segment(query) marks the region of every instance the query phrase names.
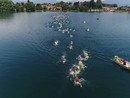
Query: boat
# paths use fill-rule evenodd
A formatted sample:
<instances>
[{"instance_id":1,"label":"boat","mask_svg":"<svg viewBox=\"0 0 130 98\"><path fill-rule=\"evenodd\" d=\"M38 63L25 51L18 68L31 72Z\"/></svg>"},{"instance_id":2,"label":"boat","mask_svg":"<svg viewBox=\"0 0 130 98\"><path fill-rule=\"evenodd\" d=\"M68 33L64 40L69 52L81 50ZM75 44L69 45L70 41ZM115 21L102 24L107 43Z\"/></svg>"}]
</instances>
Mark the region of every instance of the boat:
<instances>
[{"instance_id":1,"label":"boat","mask_svg":"<svg viewBox=\"0 0 130 98\"><path fill-rule=\"evenodd\" d=\"M116 56L111 60L114 62L124 68L128 70L130 70L130 61L129 63L126 59L125 61L124 59L117 56Z\"/></svg>"}]
</instances>

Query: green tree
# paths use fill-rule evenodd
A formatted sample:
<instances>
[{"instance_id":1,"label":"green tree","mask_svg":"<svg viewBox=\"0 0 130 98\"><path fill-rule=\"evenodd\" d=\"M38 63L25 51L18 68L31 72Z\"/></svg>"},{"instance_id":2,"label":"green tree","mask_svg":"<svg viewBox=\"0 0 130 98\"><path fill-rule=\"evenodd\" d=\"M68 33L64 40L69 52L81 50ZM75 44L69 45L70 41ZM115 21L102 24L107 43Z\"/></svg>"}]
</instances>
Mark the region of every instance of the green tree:
<instances>
[{"instance_id":1,"label":"green tree","mask_svg":"<svg viewBox=\"0 0 130 98\"><path fill-rule=\"evenodd\" d=\"M64 10L68 10L70 5L69 4L71 3L68 2L64 2L62 1L57 3L54 5L62 7L63 12Z\"/></svg>"},{"instance_id":2,"label":"green tree","mask_svg":"<svg viewBox=\"0 0 130 98\"><path fill-rule=\"evenodd\" d=\"M89 3L89 7L90 9L94 9L95 8L95 4L94 0L91 0Z\"/></svg>"},{"instance_id":3,"label":"green tree","mask_svg":"<svg viewBox=\"0 0 130 98\"><path fill-rule=\"evenodd\" d=\"M28 0L26 4L26 10L27 12L31 12L35 11L35 5L32 1L31 3L30 0Z\"/></svg>"},{"instance_id":4,"label":"green tree","mask_svg":"<svg viewBox=\"0 0 130 98\"><path fill-rule=\"evenodd\" d=\"M88 2L85 1L80 4L83 6L87 6L88 7L89 6L89 2Z\"/></svg>"},{"instance_id":5,"label":"green tree","mask_svg":"<svg viewBox=\"0 0 130 98\"><path fill-rule=\"evenodd\" d=\"M113 7L118 7L118 5L117 4L113 4Z\"/></svg>"},{"instance_id":6,"label":"green tree","mask_svg":"<svg viewBox=\"0 0 130 98\"><path fill-rule=\"evenodd\" d=\"M47 7L45 6L43 7L42 8L43 11L47 11Z\"/></svg>"},{"instance_id":7,"label":"green tree","mask_svg":"<svg viewBox=\"0 0 130 98\"><path fill-rule=\"evenodd\" d=\"M69 6L72 6L72 2L68 2Z\"/></svg>"},{"instance_id":8,"label":"green tree","mask_svg":"<svg viewBox=\"0 0 130 98\"><path fill-rule=\"evenodd\" d=\"M10 0L0 0L0 12L14 12L14 3Z\"/></svg>"},{"instance_id":9,"label":"green tree","mask_svg":"<svg viewBox=\"0 0 130 98\"><path fill-rule=\"evenodd\" d=\"M21 10L22 12L26 11L26 4L23 2L21 2Z\"/></svg>"},{"instance_id":10,"label":"green tree","mask_svg":"<svg viewBox=\"0 0 130 98\"><path fill-rule=\"evenodd\" d=\"M41 4L36 4L36 10L42 10Z\"/></svg>"},{"instance_id":11,"label":"green tree","mask_svg":"<svg viewBox=\"0 0 130 98\"><path fill-rule=\"evenodd\" d=\"M79 6L79 2L74 2L74 6Z\"/></svg>"},{"instance_id":12,"label":"green tree","mask_svg":"<svg viewBox=\"0 0 130 98\"><path fill-rule=\"evenodd\" d=\"M96 5L96 7L101 9L102 7L102 1L101 0L97 0Z\"/></svg>"},{"instance_id":13,"label":"green tree","mask_svg":"<svg viewBox=\"0 0 130 98\"><path fill-rule=\"evenodd\" d=\"M79 8L80 11L83 12L87 12L88 11L88 7L86 6L82 6L82 4Z\"/></svg>"},{"instance_id":14,"label":"green tree","mask_svg":"<svg viewBox=\"0 0 130 98\"><path fill-rule=\"evenodd\" d=\"M15 8L16 12L22 12L26 11L25 4L24 2L18 3L18 2L15 4Z\"/></svg>"},{"instance_id":15,"label":"green tree","mask_svg":"<svg viewBox=\"0 0 130 98\"><path fill-rule=\"evenodd\" d=\"M58 2L54 5L62 7L63 5L64 7L65 2L61 1L62 2Z\"/></svg>"},{"instance_id":16,"label":"green tree","mask_svg":"<svg viewBox=\"0 0 130 98\"><path fill-rule=\"evenodd\" d=\"M21 4L17 2L15 5L15 8L16 12L21 12Z\"/></svg>"},{"instance_id":17,"label":"green tree","mask_svg":"<svg viewBox=\"0 0 130 98\"><path fill-rule=\"evenodd\" d=\"M27 0L27 3L30 3L30 0Z\"/></svg>"}]
</instances>

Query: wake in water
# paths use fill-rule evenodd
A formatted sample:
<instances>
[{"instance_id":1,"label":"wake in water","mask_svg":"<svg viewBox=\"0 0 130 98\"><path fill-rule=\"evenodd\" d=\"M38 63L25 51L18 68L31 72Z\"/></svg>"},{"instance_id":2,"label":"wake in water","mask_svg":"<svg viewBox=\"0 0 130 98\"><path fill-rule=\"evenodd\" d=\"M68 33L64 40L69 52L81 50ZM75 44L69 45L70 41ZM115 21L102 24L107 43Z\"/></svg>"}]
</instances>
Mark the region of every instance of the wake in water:
<instances>
[{"instance_id":1,"label":"wake in water","mask_svg":"<svg viewBox=\"0 0 130 98\"><path fill-rule=\"evenodd\" d=\"M59 44L59 40L55 40L54 42L54 46L58 46Z\"/></svg>"},{"instance_id":2,"label":"wake in water","mask_svg":"<svg viewBox=\"0 0 130 98\"><path fill-rule=\"evenodd\" d=\"M85 80L82 76L81 74L84 70L85 72L85 69L88 67L84 65L86 64L83 63L83 61L87 61L88 59L89 57L88 52L84 51L83 52L84 59L80 54L77 59L78 61L78 63L77 64L73 64L70 68L69 70L69 74L68 78L71 78L69 79L74 81L74 85L77 86L83 87L81 86L84 84ZM85 59L87 58L87 60ZM81 77L81 78L80 79L80 77ZM86 56L87 56L87 57L86 57Z\"/></svg>"},{"instance_id":3,"label":"wake in water","mask_svg":"<svg viewBox=\"0 0 130 98\"><path fill-rule=\"evenodd\" d=\"M89 57L89 52L88 52L85 50L83 50L82 54L81 54L78 56L76 61L79 63L75 64L72 64L72 66L70 66L69 71L68 79L69 78L72 82L73 80L74 86L78 86L82 87L86 82L81 73L83 73L87 67L83 62L84 62L88 61ZM56 31L61 33L62 34L66 34L70 36L66 36L70 39L71 39L68 46L66 47L69 48L70 50L74 50L74 46L73 42L74 43L72 39L73 35L73 31L74 33L75 31L76 30L66 26L69 24L70 24L69 16L66 12L65 14L59 14L55 15L52 17L53 21L48 24L48 27L54 29ZM64 53L61 55L61 59L60 57L59 61L56 62L56 64L60 63L62 64L66 64L67 60L66 55L66 53ZM61 43L61 39L58 39L54 41L54 46L58 46L59 44L60 41Z\"/></svg>"}]
</instances>

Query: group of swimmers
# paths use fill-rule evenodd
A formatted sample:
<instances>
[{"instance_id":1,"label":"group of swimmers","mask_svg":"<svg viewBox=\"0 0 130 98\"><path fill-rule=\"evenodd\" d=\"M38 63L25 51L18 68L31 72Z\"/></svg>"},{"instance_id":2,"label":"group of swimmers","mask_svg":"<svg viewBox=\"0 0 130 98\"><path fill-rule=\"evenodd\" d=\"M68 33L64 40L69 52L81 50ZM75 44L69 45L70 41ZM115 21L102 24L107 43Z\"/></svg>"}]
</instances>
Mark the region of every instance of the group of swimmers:
<instances>
[{"instance_id":1,"label":"group of swimmers","mask_svg":"<svg viewBox=\"0 0 130 98\"><path fill-rule=\"evenodd\" d=\"M73 40L71 38L73 37L72 32L75 32L75 30L71 28L65 26L68 25L70 23L69 18L70 17L66 14L59 14L54 16L53 17L54 21L49 23L49 24L48 26L52 28L53 28L59 32L61 32L63 34L68 34L71 40L70 41L68 46L67 46L70 50L74 50L73 44L74 46ZM84 68L86 68L88 67L84 65L83 62L88 60L89 56L87 51L83 51L83 55L79 55L77 59L78 61L78 63L73 65L69 68L69 76L70 80L73 80L75 86L76 85L80 85L78 86L82 87L82 84L85 80L84 79L79 77L80 73L86 69ZM61 57L60 62L62 62L62 64L65 64L67 61L65 52ZM54 46L58 46L60 42L60 40L55 40L54 42Z\"/></svg>"},{"instance_id":2,"label":"group of swimmers","mask_svg":"<svg viewBox=\"0 0 130 98\"><path fill-rule=\"evenodd\" d=\"M82 87L82 84L85 80L83 78L79 78L80 73L86 69L84 68L86 68L88 67L83 64L83 61L87 61L89 58L88 52L87 51L83 51L83 56L79 55L77 59L78 59L78 64L76 64L72 65L72 66L69 70L69 76L70 80L73 80L74 81L74 85L80 85L78 86Z\"/></svg>"},{"instance_id":3,"label":"group of swimmers","mask_svg":"<svg viewBox=\"0 0 130 98\"><path fill-rule=\"evenodd\" d=\"M53 16L52 19L53 17L53 22L50 22L48 25L48 27L55 29L54 30L64 34L68 34L71 39L73 37L72 32L76 32L74 31L76 30L66 26L70 23L69 16L69 15L65 13L66 14L58 14ZM73 47L73 41L70 41L69 45L67 47L71 50L75 49ZM60 40L55 40L54 42L54 46L58 46L60 42Z\"/></svg>"}]
</instances>

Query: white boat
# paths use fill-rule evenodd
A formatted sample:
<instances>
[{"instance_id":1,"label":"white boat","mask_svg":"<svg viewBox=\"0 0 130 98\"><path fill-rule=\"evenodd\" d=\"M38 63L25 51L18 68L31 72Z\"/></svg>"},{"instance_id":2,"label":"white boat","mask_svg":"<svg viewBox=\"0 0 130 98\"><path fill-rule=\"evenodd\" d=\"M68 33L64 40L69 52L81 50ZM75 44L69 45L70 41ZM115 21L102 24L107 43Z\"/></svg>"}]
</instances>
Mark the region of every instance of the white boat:
<instances>
[{"instance_id":1,"label":"white boat","mask_svg":"<svg viewBox=\"0 0 130 98\"><path fill-rule=\"evenodd\" d=\"M115 56L113 59L113 63L114 62L124 68L130 70L130 62L129 62L125 60L125 64L123 61L125 59L123 59L119 57ZM117 59L114 58L117 57Z\"/></svg>"}]
</instances>

